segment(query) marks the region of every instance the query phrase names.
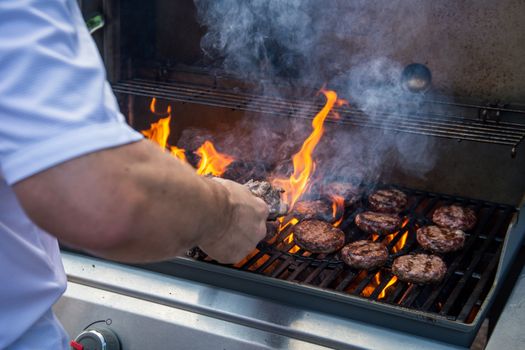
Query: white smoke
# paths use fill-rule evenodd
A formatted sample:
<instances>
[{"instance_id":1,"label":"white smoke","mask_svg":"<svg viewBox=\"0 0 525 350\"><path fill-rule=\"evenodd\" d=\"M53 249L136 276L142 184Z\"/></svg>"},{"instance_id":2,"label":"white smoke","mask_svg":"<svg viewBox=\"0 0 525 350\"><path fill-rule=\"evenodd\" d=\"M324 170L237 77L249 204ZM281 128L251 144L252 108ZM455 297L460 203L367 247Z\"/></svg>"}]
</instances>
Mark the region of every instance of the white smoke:
<instances>
[{"instance_id":1,"label":"white smoke","mask_svg":"<svg viewBox=\"0 0 525 350\"><path fill-rule=\"evenodd\" d=\"M411 62L396 61L397 52L416 44L419 30L425 23L428 5L415 0L365 1L271 0L195 0L200 23L208 29L201 41L201 48L206 55L221 62L224 70L241 78L269 82L265 87L264 92L274 94L280 90L274 86L284 81L292 85L320 86L325 82L329 88L335 88L341 97L347 98L353 106L366 113L368 120L375 128L328 127L326 132L332 134L323 139L316 153L321 168L333 177L344 178L363 176L372 181L396 168L408 169L411 176L422 177L433 168L435 157L432 152L433 139L404 133L393 133L385 130L402 122L402 116L423 111L422 98L406 91L399 85L402 68ZM270 117L268 123L260 120L244 122L251 123L248 134L252 150L262 157L272 157L279 162L288 160L304 138L299 138L309 129L309 122L300 123L283 118L277 123ZM416 62L421 57L413 57Z\"/></svg>"}]
</instances>

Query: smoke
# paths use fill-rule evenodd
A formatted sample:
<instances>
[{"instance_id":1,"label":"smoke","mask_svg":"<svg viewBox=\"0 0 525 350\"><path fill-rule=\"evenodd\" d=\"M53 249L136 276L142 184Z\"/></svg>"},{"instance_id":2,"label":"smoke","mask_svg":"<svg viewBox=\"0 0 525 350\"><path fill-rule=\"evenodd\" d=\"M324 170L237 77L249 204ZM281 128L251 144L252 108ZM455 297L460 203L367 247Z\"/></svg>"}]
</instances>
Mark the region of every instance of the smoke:
<instances>
[{"instance_id":1,"label":"smoke","mask_svg":"<svg viewBox=\"0 0 525 350\"><path fill-rule=\"evenodd\" d=\"M415 0L376 1L366 0L349 1L287 0L274 1L268 0L195 0L199 21L207 30L201 41L201 49L211 61L220 62L224 70L243 79L256 80L262 83L264 96L278 94L282 85L319 87L324 83L338 92L340 96L349 100L353 107L363 111L374 128L338 127L327 126L327 133L316 151L316 157L319 161L318 169L335 178L365 177L367 181L376 181L378 176L389 174L394 169L410 170L410 175L421 178L434 167L435 157L432 151L433 139L408 133L393 133L387 130L395 130L407 125L404 115L424 112L423 98L407 91L400 86L400 78L403 67L422 58L414 56L408 61L399 54L414 47L420 39L420 30L426 23L429 5ZM309 123L298 123L297 119L282 118L277 124L272 118L243 121L241 126L252 145L243 142L241 153L255 153L258 157L269 158L279 164L290 163L291 154L295 152L309 130ZM240 145L236 136L230 146Z\"/></svg>"}]
</instances>

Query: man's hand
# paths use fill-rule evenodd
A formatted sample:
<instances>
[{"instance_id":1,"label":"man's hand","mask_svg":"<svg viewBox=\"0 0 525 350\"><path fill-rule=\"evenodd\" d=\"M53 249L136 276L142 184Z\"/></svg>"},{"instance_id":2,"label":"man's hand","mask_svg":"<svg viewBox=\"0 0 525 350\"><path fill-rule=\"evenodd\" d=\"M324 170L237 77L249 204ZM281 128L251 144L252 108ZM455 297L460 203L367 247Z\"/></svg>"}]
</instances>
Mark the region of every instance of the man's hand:
<instances>
[{"instance_id":1,"label":"man's hand","mask_svg":"<svg viewBox=\"0 0 525 350\"><path fill-rule=\"evenodd\" d=\"M225 218L228 222L226 229L222 234L218 235L203 236L200 248L204 251L212 258L222 263L235 263L239 261L247 255L254 249L255 245L265 237L266 231L266 220L268 216L268 207L264 201L254 196L246 187L235 182L218 178L212 179L219 183L228 190L228 199L232 209L230 218Z\"/></svg>"}]
</instances>

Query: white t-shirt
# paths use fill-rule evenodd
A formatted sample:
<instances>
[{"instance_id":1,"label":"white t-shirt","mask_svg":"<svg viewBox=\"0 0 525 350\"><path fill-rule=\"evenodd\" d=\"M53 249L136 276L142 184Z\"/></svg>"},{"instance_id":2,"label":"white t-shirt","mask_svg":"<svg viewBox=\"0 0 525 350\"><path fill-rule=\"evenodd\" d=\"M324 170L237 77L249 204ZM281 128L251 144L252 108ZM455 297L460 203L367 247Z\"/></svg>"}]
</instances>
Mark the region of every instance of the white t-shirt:
<instances>
[{"instance_id":1,"label":"white t-shirt","mask_svg":"<svg viewBox=\"0 0 525 350\"><path fill-rule=\"evenodd\" d=\"M65 290L66 280L56 239L34 225L21 208L10 186L19 181L62 162L91 152L140 140L142 136L129 127L120 113L114 96L106 79L102 61L85 25L75 0L0 0L0 349L68 349L66 334L51 312L51 307Z\"/></svg>"}]
</instances>

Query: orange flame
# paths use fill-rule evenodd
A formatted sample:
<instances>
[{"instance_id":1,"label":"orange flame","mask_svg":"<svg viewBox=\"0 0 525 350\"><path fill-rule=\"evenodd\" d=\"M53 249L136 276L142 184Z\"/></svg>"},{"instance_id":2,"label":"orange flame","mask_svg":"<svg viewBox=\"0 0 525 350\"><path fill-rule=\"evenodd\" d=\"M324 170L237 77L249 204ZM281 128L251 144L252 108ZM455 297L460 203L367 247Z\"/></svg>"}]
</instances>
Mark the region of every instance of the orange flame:
<instances>
[{"instance_id":1,"label":"orange flame","mask_svg":"<svg viewBox=\"0 0 525 350\"><path fill-rule=\"evenodd\" d=\"M167 146L168 146L167 142L170 132L171 111L171 105L168 104L166 113L168 117L159 119L156 123L151 123L150 129L142 131L141 132L144 136L151 140L160 146L163 151L165 151ZM170 146L170 154L183 161L187 162L184 149L174 146ZM152 98L150 105L150 111L153 113L157 113L156 108L156 98Z\"/></svg>"},{"instance_id":2,"label":"orange flame","mask_svg":"<svg viewBox=\"0 0 525 350\"><path fill-rule=\"evenodd\" d=\"M337 195L331 195L332 203L332 214L334 219L336 219L340 215L340 219L336 221L333 225L335 227L339 227L342 221L343 221L344 213L344 197Z\"/></svg>"},{"instance_id":3,"label":"orange flame","mask_svg":"<svg viewBox=\"0 0 525 350\"><path fill-rule=\"evenodd\" d=\"M151 123L150 129L141 131L143 135L154 142L160 146L163 151L166 149L167 141L170 131L169 124L172 116L168 116L168 117L160 119L155 123Z\"/></svg>"},{"instance_id":4,"label":"orange flame","mask_svg":"<svg viewBox=\"0 0 525 350\"><path fill-rule=\"evenodd\" d=\"M375 289L379 287L381 283L381 272L377 272L374 276L373 280L365 287L361 293L362 296L366 297L370 297L373 293ZM381 291L378 296L378 300L383 299L386 297L387 293L387 289L393 285L397 282L397 277L393 276Z\"/></svg>"},{"instance_id":5,"label":"orange flame","mask_svg":"<svg viewBox=\"0 0 525 350\"><path fill-rule=\"evenodd\" d=\"M279 233L286 229L287 228L296 224L300 221L295 217L284 223L285 217L281 217L277 219L280 223L278 230ZM284 244L292 244L294 241L294 237L293 233L290 233L283 241ZM301 248L296 245L294 245L287 251L292 254L296 252Z\"/></svg>"},{"instance_id":6,"label":"orange flame","mask_svg":"<svg viewBox=\"0 0 525 350\"><path fill-rule=\"evenodd\" d=\"M288 251L288 252L293 254L294 253L295 253L301 249L299 246L295 245L293 245ZM289 243L293 242L293 232L289 237L289 238L291 241Z\"/></svg>"},{"instance_id":7,"label":"orange flame","mask_svg":"<svg viewBox=\"0 0 525 350\"><path fill-rule=\"evenodd\" d=\"M293 156L293 164L294 170L289 179L274 179L273 184L284 189L285 191L283 200L292 208L296 202L309 187L309 181L315 170L315 163L312 157L312 154L320 140L324 130L324 122L337 100L337 95L335 91L330 91L320 90L326 97L326 103L319 113L313 118L312 125L313 130L309 137L304 142L300 151Z\"/></svg>"},{"instance_id":8,"label":"orange flame","mask_svg":"<svg viewBox=\"0 0 525 350\"><path fill-rule=\"evenodd\" d=\"M405 231L396 244L392 249L392 252L395 253L399 252L405 246L408 235L408 231Z\"/></svg>"},{"instance_id":9,"label":"orange flame","mask_svg":"<svg viewBox=\"0 0 525 350\"><path fill-rule=\"evenodd\" d=\"M397 277L395 276L394 275L383 289L380 294L379 293L378 299L382 299L386 297L386 291L390 286L394 285L397 281Z\"/></svg>"},{"instance_id":10,"label":"orange flame","mask_svg":"<svg viewBox=\"0 0 525 350\"><path fill-rule=\"evenodd\" d=\"M397 242L393 248L392 246L392 253L396 253L400 251L406 244L406 243L408 236L409 231L407 230L402 233L402 235ZM401 230L385 236L382 240L382 244L388 245L399 233L400 235ZM376 241L382 236L376 233L372 233L371 240L375 242ZM402 229L406 227L410 219L406 218L400 227Z\"/></svg>"},{"instance_id":11,"label":"orange flame","mask_svg":"<svg viewBox=\"0 0 525 350\"><path fill-rule=\"evenodd\" d=\"M366 297L370 297L374 291L380 283L380 272L377 272L374 276L373 280L371 280L369 284L365 287L361 293L362 296Z\"/></svg>"},{"instance_id":12,"label":"orange flame","mask_svg":"<svg viewBox=\"0 0 525 350\"><path fill-rule=\"evenodd\" d=\"M157 98L153 97L150 104L150 110L152 113L156 113L156 99Z\"/></svg>"},{"instance_id":13,"label":"orange flame","mask_svg":"<svg viewBox=\"0 0 525 350\"><path fill-rule=\"evenodd\" d=\"M299 221L300 220L294 217L285 223L283 223L285 219L285 217L279 217L278 220L280 224L278 230L279 234L281 232L288 227L297 224Z\"/></svg>"},{"instance_id":14,"label":"orange flame","mask_svg":"<svg viewBox=\"0 0 525 350\"><path fill-rule=\"evenodd\" d=\"M213 144L209 141L205 141L204 144L199 147L195 153L199 155L201 158L198 165L197 173L200 175L206 175L210 174L214 176L219 176L223 174L227 168L234 160L234 158L228 155L219 153L215 148Z\"/></svg>"},{"instance_id":15,"label":"orange flame","mask_svg":"<svg viewBox=\"0 0 525 350\"><path fill-rule=\"evenodd\" d=\"M177 158L187 163L187 159L185 154L185 150L181 148L179 148L175 146L170 146L170 153Z\"/></svg>"}]
</instances>

